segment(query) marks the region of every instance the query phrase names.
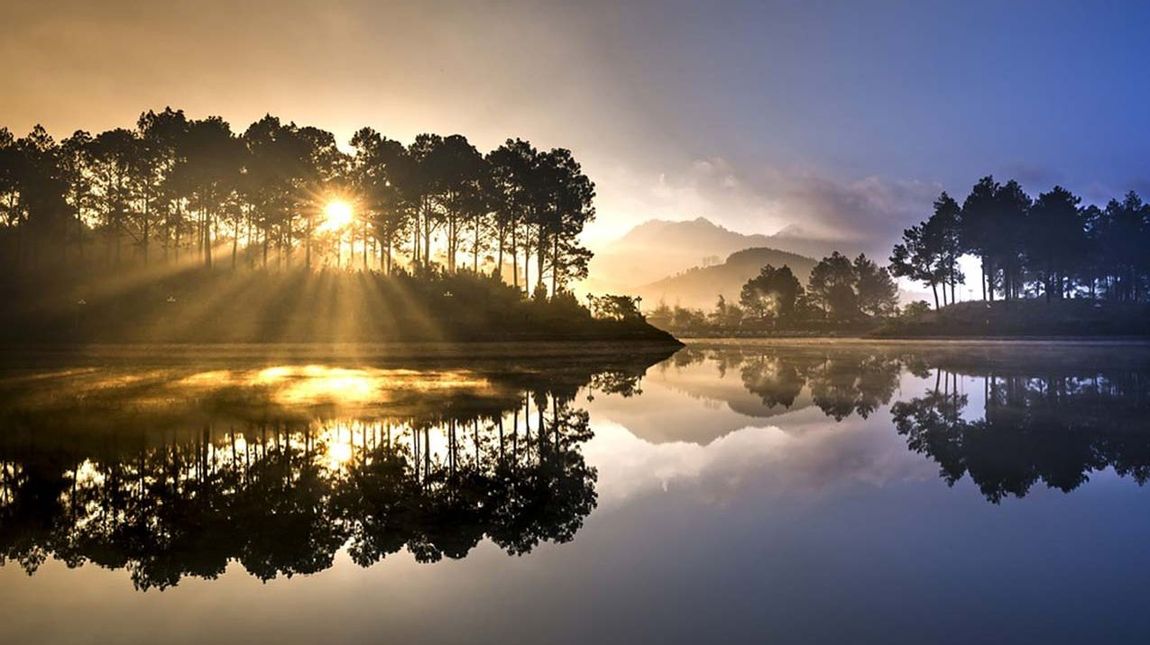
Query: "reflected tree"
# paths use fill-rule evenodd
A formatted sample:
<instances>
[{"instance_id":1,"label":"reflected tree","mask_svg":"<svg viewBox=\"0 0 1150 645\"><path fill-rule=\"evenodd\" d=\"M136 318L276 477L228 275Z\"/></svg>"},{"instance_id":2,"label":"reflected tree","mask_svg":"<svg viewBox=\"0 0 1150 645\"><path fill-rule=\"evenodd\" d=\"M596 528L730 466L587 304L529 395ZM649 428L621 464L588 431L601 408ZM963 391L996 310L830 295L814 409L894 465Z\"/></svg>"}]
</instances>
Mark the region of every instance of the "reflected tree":
<instances>
[{"instance_id":1,"label":"reflected tree","mask_svg":"<svg viewBox=\"0 0 1150 645\"><path fill-rule=\"evenodd\" d=\"M638 383L651 357L608 360L602 372L575 364L521 374L512 370L473 379L481 390L446 388L413 401L399 389L382 397L386 404L355 415L329 403L304 409L276 407L259 392L231 386L155 406L159 391L149 377L76 401L63 386L52 398L35 399L35 386L0 387L8 431L0 436L0 563L14 562L31 573L50 557L74 567L87 563L127 571L140 590L169 588L189 576L214 580L234 561L261 580L313 573L332 567L335 555L345 547L354 562L364 567L405 549L420 563L464 557L486 538L514 556L529 553L542 542L570 542L596 505L596 472L583 458L582 447L592 436L587 412L571 405L579 388L595 380L602 391L628 395L639 392Z\"/></svg>"},{"instance_id":2,"label":"reflected tree","mask_svg":"<svg viewBox=\"0 0 1150 645\"><path fill-rule=\"evenodd\" d=\"M983 377L985 404L982 419L970 420L963 413L969 397L958 394L958 376L939 368L938 379L944 384L924 396L894 404L891 408L897 431L907 438L908 447L939 462L943 477L951 486L967 474L989 500L996 503L1009 496L1024 497L1038 482L1067 493L1087 482L1091 473L1111 467L1121 476L1129 476L1142 485L1150 474L1150 436L1145 432L1144 421L1150 409L1150 393L1144 373L1116 371L1087 376L1050 373L1044 375L991 373Z\"/></svg>"}]
</instances>

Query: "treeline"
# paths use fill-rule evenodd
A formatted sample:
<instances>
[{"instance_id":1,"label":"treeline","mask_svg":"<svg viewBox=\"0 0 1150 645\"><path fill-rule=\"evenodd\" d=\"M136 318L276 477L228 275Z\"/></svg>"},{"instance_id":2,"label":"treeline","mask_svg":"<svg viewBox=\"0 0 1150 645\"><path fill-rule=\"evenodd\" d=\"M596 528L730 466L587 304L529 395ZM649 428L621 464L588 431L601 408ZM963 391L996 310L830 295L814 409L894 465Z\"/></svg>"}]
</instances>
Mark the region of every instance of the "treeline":
<instances>
[{"instance_id":1,"label":"treeline","mask_svg":"<svg viewBox=\"0 0 1150 645\"><path fill-rule=\"evenodd\" d=\"M789 266L775 267L769 264L743 285L737 303L730 303L721 294L712 312L669 305L662 301L648 317L648 321L657 327L673 331L714 332L789 330L804 328L819 329L855 325L897 314L898 288L887 269L879 266L862 253L853 260L835 251L831 256L825 257L813 268L805 288Z\"/></svg>"},{"instance_id":2,"label":"treeline","mask_svg":"<svg viewBox=\"0 0 1150 645\"><path fill-rule=\"evenodd\" d=\"M502 278L509 263L511 284L526 291L561 292L567 283L585 276L590 253L576 241L585 224L594 218L594 186L568 149L540 150L517 138L484 155L462 135L421 134L408 146L364 127L350 141L354 154L341 152L333 134L318 128L287 123L269 114L238 134L221 118L190 119L181 110L142 113L134 129L119 128L94 134L81 130L57 143L41 125L20 139L0 127L0 251L8 267L43 269L64 265L105 266L117 270L192 257L206 268L218 264L223 253L231 267L332 265L391 272L483 272ZM349 204L353 215L336 225L323 212L333 202Z\"/></svg>"},{"instance_id":3,"label":"treeline","mask_svg":"<svg viewBox=\"0 0 1150 645\"><path fill-rule=\"evenodd\" d=\"M1002 185L989 176L979 179L961 205L944 191L935 202L931 218L904 231L901 242L893 248L890 268L893 275L919 281L931 287L936 307L956 302L956 285L966 282L958 261L964 255L976 255L981 261L980 287L983 300L1043 297L1047 300L1086 297L1128 302L1146 301L1150 274L1150 206L1132 191L1121 200L1112 199L1103 207L1082 204L1082 199L1059 185L1032 199L1014 179Z\"/></svg>"}]
</instances>

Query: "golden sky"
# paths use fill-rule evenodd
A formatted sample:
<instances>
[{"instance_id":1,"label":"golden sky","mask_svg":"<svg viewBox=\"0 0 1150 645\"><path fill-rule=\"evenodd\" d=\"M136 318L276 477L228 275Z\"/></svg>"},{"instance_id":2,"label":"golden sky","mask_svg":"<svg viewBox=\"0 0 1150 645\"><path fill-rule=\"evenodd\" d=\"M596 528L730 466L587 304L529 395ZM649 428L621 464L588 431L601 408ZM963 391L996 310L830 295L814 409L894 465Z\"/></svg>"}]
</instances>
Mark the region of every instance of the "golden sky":
<instances>
[{"instance_id":1,"label":"golden sky","mask_svg":"<svg viewBox=\"0 0 1150 645\"><path fill-rule=\"evenodd\" d=\"M599 219L584 236L592 246L646 219L710 219L742 232L770 234L789 224L817 237L856 242L884 255L902 228L925 217L941 188L960 196L985 173L1016 177L1034 194L1060 182L1093 201L1150 185L1142 176L1147 140L1140 110L1144 57L1121 43L1141 43L1131 6L1097 8L1037 2L879 3L754 2L501 0L277 1L0 0L1 123L20 135L39 121L59 138L78 128L93 130L132 125L139 112L171 105L195 117L220 115L240 131L265 113L330 130L343 140L365 124L406 143L420 132L463 133L484 151L518 135L543 148L570 147L597 185ZM969 47L970 33L980 33L980 47Z\"/></svg>"}]
</instances>

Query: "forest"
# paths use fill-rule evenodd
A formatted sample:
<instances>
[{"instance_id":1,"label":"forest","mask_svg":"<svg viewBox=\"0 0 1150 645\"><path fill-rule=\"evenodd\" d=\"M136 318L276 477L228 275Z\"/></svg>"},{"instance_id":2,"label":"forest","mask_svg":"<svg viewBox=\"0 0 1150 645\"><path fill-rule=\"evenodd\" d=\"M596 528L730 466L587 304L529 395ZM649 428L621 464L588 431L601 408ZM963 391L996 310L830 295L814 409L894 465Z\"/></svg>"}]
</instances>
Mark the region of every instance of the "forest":
<instances>
[{"instance_id":1,"label":"forest","mask_svg":"<svg viewBox=\"0 0 1150 645\"><path fill-rule=\"evenodd\" d=\"M528 290L548 287L551 295L585 275L589 252L578 244L577 236L594 216L594 186L568 149L540 150L516 138L483 155L462 135L419 134L407 147L367 127L357 131L349 142L354 154L342 152L333 133L267 115L238 134L223 118L190 119L181 109L142 113L133 129L118 128L94 134L80 130L58 142L40 125L20 139L0 128L0 240L6 265L27 268L80 264L118 270L193 257L202 266L323 266L372 268L384 273L441 270L503 273L510 264L510 283Z\"/></svg>"},{"instance_id":2,"label":"forest","mask_svg":"<svg viewBox=\"0 0 1150 645\"><path fill-rule=\"evenodd\" d=\"M956 285L966 283L958 259L966 254L980 259L979 285L983 301L1043 298L1050 301L1083 297L1118 302L1146 302L1150 296L1150 207L1133 191L1102 206L1084 205L1082 198L1059 185L1033 199L1014 179L1001 184L989 175L977 181L961 205L944 191L938 198L930 218L904 231L890 258L891 274L920 282L932 288L936 308L957 302Z\"/></svg>"},{"instance_id":3,"label":"forest","mask_svg":"<svg viewBox=\"0 0 1150 645\"><path fill-rule=\"evenodd\" d=\"M1081 197L1058 185L1032 199L1014 179L1001 184L989 176L979 179L961 205L944 191L935 202L930 218L905 230L884 268L862 254L853 260L837 252L819 261L804 287L788 266L766 266L743 286L737 304L720 297L711 312L660 303L649 316L652 323L663 329L696 335L810 335L839 333L888 336L1140 336L1150 334L1150 207L1134 191L1103 206L1084 205ZM898 287L892 278L903 278L931 287L935 314L926 301L898 304ZM959 287L972 278L980 283L981 302L959 302ZM965 276L960 259L974 256L980 263L980 276Z\"/></svg>"},{"instance_id":4,"label":"forest","mask_svg":"<svg viewBox=\"0 0 1150 645\"><path fill-rule=\"evenodd\" d=\"M40 125L22 138L0 128L0 294L8 305L0 320L4 335L24 341L195 342L568 339L642 337L665 341L671 337L648 326L635 310L584 305L570 292L569 284L586 276L590 253L577 239L594 214L595 187L569 149L540 150L519 138L483 154L462 135L418 134L408 146L366 127L355 132L345 153L333 133L266 115L239 133L220 117L195 119L171 108L141 114L134 128L74 133L58 142Z\"/></svg>"},{"instance_id":5,"label":"forest","mask_svg":"<svg viewBox=\"0 0 1150 645\"><path fill-rule=\"evenodd\" d=\"M737 303L727 301L721 294L711 312L659 303L648 318L656 327L677 332L725 335L779 333L829 333L866 329L898 313L898 287L888 271L862 253L852 260L837 251L817 262L804 286L789 266L774 267L768 264L742 286Z\"/></svg>"}]
</instances>

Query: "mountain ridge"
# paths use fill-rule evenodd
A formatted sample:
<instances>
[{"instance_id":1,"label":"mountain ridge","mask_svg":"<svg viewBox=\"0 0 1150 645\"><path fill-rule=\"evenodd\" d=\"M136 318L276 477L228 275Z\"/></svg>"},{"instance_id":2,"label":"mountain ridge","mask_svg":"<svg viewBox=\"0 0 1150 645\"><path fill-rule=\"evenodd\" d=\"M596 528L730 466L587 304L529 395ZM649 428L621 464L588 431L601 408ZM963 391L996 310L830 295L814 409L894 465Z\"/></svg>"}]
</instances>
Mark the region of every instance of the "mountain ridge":
<instances>
[{"instance_id":1,"label":"mountain ridge","mask_svg":"<svg viewBox=\"0 0 1150 645\"><path fill-rule=\"evenodd\" d=\"M693 268L720 264L733 253L750 248L770 248L782 252L819 258L830 253L833 244L806 236L800 227L792 224L773 234L743 233L731 230L704 217L687 220L651 219L638 224L622 236L598 248L591 262L589 279L584 283L584 290L590 292L628 292Z\"/></svg>"},{"instance_id":2,"label":"mountain ridge","mask_svg":"<svg viewBox=\"0 0 1150 645\"><path fill-rule=\"evenodd\" d=\"M805 285L817 260L804 256L768 247L757 247L740 250L729 255L723 263L704 267L694 267L635 289L635 293L649 303L663 302L667 304L709 310L721 294L728 302L737 302L742 286L751 278L758 274L762 267L769 264L777 267L788 266L799 280Z\"/></svg>"}]
</instances>

